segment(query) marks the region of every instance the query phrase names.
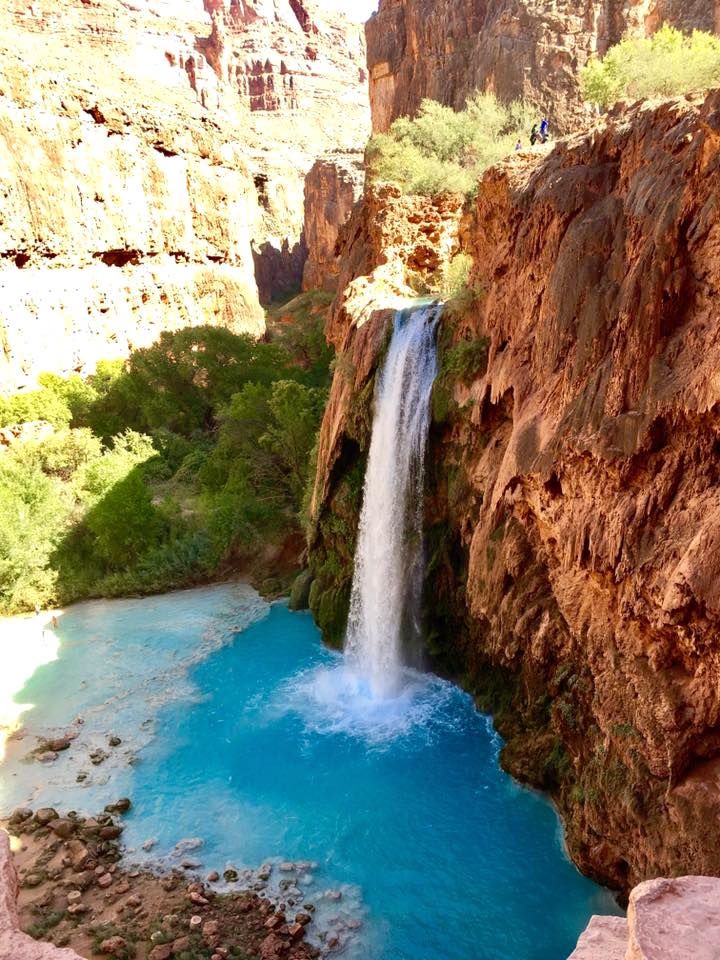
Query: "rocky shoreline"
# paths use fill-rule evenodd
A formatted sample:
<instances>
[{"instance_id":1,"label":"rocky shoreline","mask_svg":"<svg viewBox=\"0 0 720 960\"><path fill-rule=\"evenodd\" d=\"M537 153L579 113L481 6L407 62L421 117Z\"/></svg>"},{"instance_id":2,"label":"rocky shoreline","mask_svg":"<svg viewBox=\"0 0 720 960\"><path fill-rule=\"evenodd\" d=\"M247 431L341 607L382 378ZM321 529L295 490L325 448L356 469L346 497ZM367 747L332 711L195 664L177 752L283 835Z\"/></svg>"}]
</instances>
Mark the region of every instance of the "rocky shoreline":
<instances>
[{"instance_id":1,"label":"rocky shoreline","mask_svg":"<svg viewBox=\"0 0 720 960\"><path fill-rule=\"evenodd\" d=\"M3 866L3 887L10 886L6 872L17 874L19 930L36 940L72 950L79 957L103 956L117 960L229 960L240 958L310 960L343 947L341 931L312 929L315 904L304 901L295 883L298 872L312 870L312 864L266 864L251 873L227 869L222 877L214 870L203 881L193 872L198 864L186 859L180 867L158 871L126 865L122 843L123 817L132 807L129 799L121 799L94 817L84 817L71 810L62 816L53 808L19 809L0 825L8 832L10 845L0 831L0 858L14 861ZM269 896L265 889L275 869L284 875L278 885L284 899ZM4 938L19 936L0 922L0 949ZM38 956L72 957L72 953L58 952ZM322 896L342 898L341 891L331 891ZM20 957L15 946L11 955L0 951L0 955Z\"/></svg>"}]
</instances>

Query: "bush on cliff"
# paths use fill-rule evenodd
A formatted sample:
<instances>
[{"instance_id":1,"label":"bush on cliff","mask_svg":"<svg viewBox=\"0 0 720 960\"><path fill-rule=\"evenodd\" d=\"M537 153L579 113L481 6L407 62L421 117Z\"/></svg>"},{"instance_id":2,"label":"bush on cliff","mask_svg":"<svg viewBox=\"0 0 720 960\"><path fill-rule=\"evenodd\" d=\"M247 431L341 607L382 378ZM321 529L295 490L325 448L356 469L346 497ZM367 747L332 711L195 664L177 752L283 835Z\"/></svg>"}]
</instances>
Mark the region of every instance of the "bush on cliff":
<instances>
[{"instance_id":1,"label":"bush on cliff","mask_svg":"<svg viewBox=\"0 0 720 960\"><path fill-rule=\"evenodd\" d=\"M303 500L329 384L330 355L322 334L326 297L308 293L283 308L283 321L270 342L256 342L220 329L196 328L163 335L154 346L136 352L127 363L105 362L91 378L42 376L40 390L0 400L0 416L16 419L50 419L59 429L47 438L15 442L0 458L0 614L93 596L151 592L198 583L224 568L235 553L260 553L261 545L302 531Z\"/></svg>"},{"instance_id":2,"label":"bush on cliff","mask_svg":"<svg viewBox=\"0 0 720 960\"><path fill-rule=\"evenodd\" d=\"M602 60L592 59L581 72L581 82L584 99L605 109L621 99L640 99L678 96L702 91L720 84L720 39L706 32L696 31L689 36L666 24L650 38L628 38L611 48Z\"/></svg>"},{"instance_id":3,"label":"bush on cliff","mask_svg":"<svg viewBox=\"0 0 720 960\"><path fill-rule=\"evenodd\" d=\"M483 171L512 152L518 138L527 139L535 117L529 106L517 101L505 106L491 93L477 93L468 99L464 110L456 111L431 100L423 100L416 118L400 118L394 122L387 133L375 136L369 143L367 154L371 177L376 180L395 184L408 194L433 195L446 192L469 194L474 190Z\"/></svg>"}]
</instances>

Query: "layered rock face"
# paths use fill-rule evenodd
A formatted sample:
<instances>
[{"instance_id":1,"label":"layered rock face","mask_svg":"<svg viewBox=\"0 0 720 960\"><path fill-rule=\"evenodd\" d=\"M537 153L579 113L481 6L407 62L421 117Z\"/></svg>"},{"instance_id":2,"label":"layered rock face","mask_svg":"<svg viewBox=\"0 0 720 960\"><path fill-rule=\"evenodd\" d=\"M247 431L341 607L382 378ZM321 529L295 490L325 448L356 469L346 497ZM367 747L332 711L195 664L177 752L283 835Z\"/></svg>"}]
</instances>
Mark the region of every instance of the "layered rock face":
<instances>
[{"instance_id":1,"label":"layered rock face","mask_svg":"<svg viewBox=\"0 0 720 960\"><path fill-rule=\"evenodd\" d=\"M266 302L300 289L308 252L313 256L312 239L309 244L304 237L305 176L318 158L333 152L341 164L353 166L357 152L366 146L370 126L363 28L306 0L203 0L212 20L211 32L197 44L216 72L226 110L242 113L248 157L255 178L263 226L254 248L261 299Z\"/></svg>"},{"instance_id":2,"label":"layered rock face","mask_svg":"<svg viewBox=\"0 0 720 960\"><path fill-rule=\"evenodd\" d=\"M715 296L720 280L720 93L701 101L633 109L557 146L547 159L517 156L487 172L460 238L474 260L472 304L447 313L440 336L441 374L436 388L429 458L427 608L428 652L435 667L464 678L483 706L493 709L507 742L501 761L514 775L552 791L564 815L570 851L584 871L624 890L649 877L683 872L720 873L720 843L715 826L720 815L720 599L719 340ZM341 353L321 439L312 551L316 615L336 618L335 635L342 636L342 597L326 576L353 536L337 533L336 517L352 532L357 521L354 471L361 473L371 389L387 323L387 285L378 283L379 272L390 272L393 209L380 212L381 231L351 220L347 236L347 267L357 278L335 311L329 333Z\"/></svg>"},{"instance_id":3,"label":"layered rock face","mask_svg":"<svg viewBox=\"0 0 720 960\"><path fill-rule=\"evenodd\" d=\"M588 124L590 114L579 97L578 72L592 54L601 53L628 34L647 35L667 21L686 29L720 29L715 0L560 0L551 4L535 0L380 0L378 13L366 24L373 129L383 131L398 117L413 113L425 96L458 109L475 89L495 92L502 100L525 98L551 118L554 130L563 133Z\"/></svg>"},{"instance_id":4,"label":"layered rock face","mask_svg":"<svg viewBox=\"0 0 720 960\"><path fill-rule=\"evenodd\" d=\"M12 1L0 13L0 180L0 392L31 386L41 371L90 373L98 359L120 357L155 340L162 330L213 322L258 336L265 328L260 302L300 288L307 251L304 241L304 178L316 158L331 147L356 151L367 137L367 96L362 76L363 48L360 30L338 17L321 19L304 3L219 4L201 0L152 0L139 6L106 0ZM232 61L237 66L240 49L247 78L256 75L257 57L274 64L297 96L256 104L220 64Z\"/></svg>"},{"instance_id":5,"label":"layered rock face","mask_svg":"<svg viewBox=\"0 0 720 960\"><path fill-rule=\"evenodd\" d=\"M612 917L593 917L569 960L715 960L720 942L720 883L717 879L705 877L685 877L676 879L663 879L645 882L633 890L630 897L627 919Z\"/></svg>"},{"instance_id":6,"label":"layered rock face","mask_svg":"<svg viewBox=\"0 0 720 960\"><path fill-rule=\"evenodd\" d=\"M333 157L318 160L307 175L305 183L305 212L304 235L308 250L308 258L304 266L303 287L305 291L318 288L330 291L336 290L340 268L336 253L336 247L340 231L348 221L355 205L362 195L365 178L362 153L353 157Z\"/></svg>"},{"instance_id":7,"label":"layered rock face","mask_svg":"<svg viewBox=\"0 0 720 960\"><path fill-rule=\"evenodd\" d=\"M98 359L126 356L132 349L153 342L162 330L205 323L219 324L258 335L265 329L255 282L250 238L257 215L253 181L231 130L205 118L189 87L185 96L159 86L154 97L127 77L122 96L112 94L116 63L94 48L91 33L84 64L93 63L92 81L82 80L62 54L55 61L53 44L47 46L43 68L37 64L43 34L12 29L2 36L6 45L0 64L0 178L4 187L0 193L0 389L10 391L32 383L40 372L91 372ZM53 29L41 20L36 30Z\"/></svg>"}]
</instances>

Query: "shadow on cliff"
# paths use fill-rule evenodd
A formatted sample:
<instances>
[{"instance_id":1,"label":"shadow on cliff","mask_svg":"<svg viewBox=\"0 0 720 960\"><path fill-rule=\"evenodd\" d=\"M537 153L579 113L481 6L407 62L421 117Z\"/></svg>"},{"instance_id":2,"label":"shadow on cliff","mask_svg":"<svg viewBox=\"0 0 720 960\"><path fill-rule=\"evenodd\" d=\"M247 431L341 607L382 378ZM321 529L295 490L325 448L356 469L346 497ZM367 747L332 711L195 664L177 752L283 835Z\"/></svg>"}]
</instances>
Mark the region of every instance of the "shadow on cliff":
<instances>
[{"instance_id":1,"label":"shadow on cliff","mask_svg":"<svg viewBox=\"0 0 720 960\"><path fill-rule=\"evenodd\" d=\"M308 249L303 235L300 240L291 246L287 238L283 239L282 243L279 247L270 241L266 241L258 246L253 246L253 253L256 281L261 304L267 305L274 301L288 299L301 291L304 269L308 256Z\"/></svg>"}]
</instances>

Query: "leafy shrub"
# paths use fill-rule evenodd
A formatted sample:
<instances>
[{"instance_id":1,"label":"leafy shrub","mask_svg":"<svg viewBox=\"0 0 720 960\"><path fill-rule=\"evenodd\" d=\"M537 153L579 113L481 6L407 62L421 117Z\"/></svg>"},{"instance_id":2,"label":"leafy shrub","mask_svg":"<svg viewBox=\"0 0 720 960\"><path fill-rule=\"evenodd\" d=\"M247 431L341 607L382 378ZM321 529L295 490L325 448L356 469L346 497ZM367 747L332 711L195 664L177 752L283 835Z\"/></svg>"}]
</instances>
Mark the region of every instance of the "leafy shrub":
<instances>
[{"instance_id":1,"label":"leafy shrub","mask_svg":"<svg viewBox=\"0 0 720 960\"><path fill-rule=\"evenodd\" d=\"M456 111L431 100L423 100L415 119L401 118L394 122L387 133L375 136L368 145L368 160L371 177L376 180L393 183L409 194L433 195L446 192L472 194L483 171L512 152L518 137L527 136L535 118L529 106L519 101L503 106L492 93L477 93L468 99L464 110Z\"/></svg>"},{"instance_id":2,"label":"leafy shrub","mask_svg":"<svg viewBox=\"0 0 720 960\"><path fill-rule=\"evenodd\" d=\"M696 31L689 36L667 24L649 38L626 39L610 49L602 60L592 59L581 72L582 91L585 100L606 108L622 98L640 99L677 96L701 91L720 84L720 39L706 32Z\"/></svg>"}]
</instances>

